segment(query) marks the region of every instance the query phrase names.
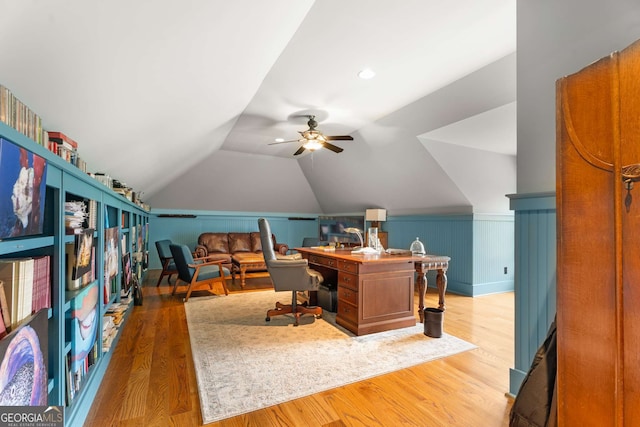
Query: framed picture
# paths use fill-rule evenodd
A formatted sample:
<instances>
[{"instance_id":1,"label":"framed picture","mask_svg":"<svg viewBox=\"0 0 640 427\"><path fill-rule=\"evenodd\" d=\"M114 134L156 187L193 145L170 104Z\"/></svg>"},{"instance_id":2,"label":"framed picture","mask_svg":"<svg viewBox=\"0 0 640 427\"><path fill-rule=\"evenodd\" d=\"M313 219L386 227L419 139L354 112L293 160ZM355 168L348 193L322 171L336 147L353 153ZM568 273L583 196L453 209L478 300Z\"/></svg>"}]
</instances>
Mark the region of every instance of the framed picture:
<instances>
[{"instance_id":1,"label":"framed picture","mask_svg":"<svg viewBox=\"0 0 640 427\"><path fill-rule=\"evenodd\" d=\"M73 269L72 279L75 280L80 278L92 270L95 247L94 249L94 229L88 228L90 229L84 229L81 234L77 234L75 237L75 262Z\"/></svg>"},{"instance_id":2,"label":"framed picture","mask_svg":"<svg viewBox=\"0 0 640 427\"><path fill-rule=\"evenodd\" d=\"M71 309L68 327L71 335L71 372L75 373L85 365L85 360L92 351L96 340L98 323L97 312L98 290L97 284L95 283L86 287L71 300L70 299Z\"/></svg>"},{"instance_id":3,"label":"framed picture","mask_svg":"<svg viewBox=\"0 0 640 427\"><path fill-rule=\"evenodd\" d=\"M43 309L31 317L30 321L23 323L6 337L0 341L0 356L2 360L0 364L0 406L46 406L48 393L47 381L48 373L47 357L48 351L48 327L47 310Z\"/></svg>"},{"instance_id":4,"label":"framed picture","mask_svg":"<svg viewBox=\"0 0 640 427\"><path fill-rule=\"evenodd\" d=\"M133 279L132 274L133 276L131 257L131 253L125 253L122 258L123 267L122 284L122 290L123 294L128 294L129 291L133 283Z\"/></svg>"},{"instance_id":5,"label":"framed picture","mask_svg":"<svg viewBox=\"0 0 640 427\"><path fill-rule=\"evenodd\" d=\"M104 246L105 244L104 253L104 274L105 282L109 281L118 274L119 270L118 253L118 235L119 231L118 227L112 227L105 230Z\"/></svg>"},{"instance_id":6,"label":"framed picture","mask_svg":"<svg viewBox=\"0 0 640 427\"><path fill-rule=\"evenodd\" d=\"M46 178L47 164L44 158L14 144L6 139L0 138L0 239L34 235L43 233L45 199L46 193Z\"/></svg>"}]
</instances>

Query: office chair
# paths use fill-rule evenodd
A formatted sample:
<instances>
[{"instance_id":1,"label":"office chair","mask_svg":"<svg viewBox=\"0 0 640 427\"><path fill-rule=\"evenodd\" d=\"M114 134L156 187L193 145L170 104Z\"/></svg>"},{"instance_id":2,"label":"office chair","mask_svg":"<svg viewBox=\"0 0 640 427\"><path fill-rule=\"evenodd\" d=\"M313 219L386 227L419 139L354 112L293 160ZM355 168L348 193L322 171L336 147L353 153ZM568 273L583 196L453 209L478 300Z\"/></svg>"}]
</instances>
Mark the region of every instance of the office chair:
<instances>
[{"instance_id":1,"label":"office chair","mask_svg":"<svg viewBox=\"0 0 640 427\"><path fill-rule=\"evenodd\" d=\"M163 277L168 276L168 283L171 284L170 280L172 275L178 273L173 257L170 250L171 240L165 239L167 240L161 240L154 242L162 265L162 271L159 278L156 286L159 286Z\"/></svg>"},{"instance_id":2,"label":"office chair","mask_svg":"<svg viewBox=\"0 0 640 427\"><path fill-rule=\"evenodd\" d=\"M305 237L303 238L302 247L307 247L318 246L319 244L319 239L316 237Z\"/></svg>"},{"instance_id":3,"label":"office chair","mask_svg":"<svg viewBox=\"0 0 640 427\"><path fill-rule=\"evenodd\" d=\"M213 283L221 282L226 296L228 291L226 284L226 278L230 273L228 269L222 266L223 260L211 261L205 261L207 258L198 258L194 259L192 253L186 245L171 244L170 249L179 274L175 284L171 295L175 295L179 280L187 283L187 291L186 296L182 301L187 302L195 286L207 285L211 291Z\"/></svg>"},{"instance_id":4,"label":"office chair","mask_svg":"<svg viewBox=\"0 0 640 427\"><path fill-rule=\"evenodd\" d=\"M258 222L265 263L273 284L275 291L292 291L292 304L283 304L276 301L276 308L268 310L265 321L269 321L272 316L288 314L293 314L295 318L294 326L298 326L300 315L305 314L313 314L317 317L322 315L322 307L309 307L297 304L297 291L316 291L324 279L319 272L309 268L307 260L302 258L282 257L278 258L270 244L272 235L268 221L261 217Z\"/></svg>"}]
</instances>

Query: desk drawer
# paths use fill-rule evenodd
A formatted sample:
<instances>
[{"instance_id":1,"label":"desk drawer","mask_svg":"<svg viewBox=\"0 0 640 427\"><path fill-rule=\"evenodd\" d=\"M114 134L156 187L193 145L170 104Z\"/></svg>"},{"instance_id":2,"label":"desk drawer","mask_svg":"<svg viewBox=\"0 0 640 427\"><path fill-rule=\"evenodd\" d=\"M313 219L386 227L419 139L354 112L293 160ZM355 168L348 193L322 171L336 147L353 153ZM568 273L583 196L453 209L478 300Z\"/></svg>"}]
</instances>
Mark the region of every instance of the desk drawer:
<instances>
[{"instance_id":1,"label":"desk drawer","mask_svg":"<svg viewBox=\"0 0 640 427\"><path fill-rule=\"evenodd\" d=\"M346 273L339 270L338 275L338 286L343 286L354 290L358 290L358 276L353 274Z\"/></svg>"},{"instance_id":2,"label":"desk drawer","mask_svg":"<svg viewBox=\"0 0 640 427\"><path fill-rule=\"evenodd\" d=\"M338 300L338 306L337 317L342 318L348 322L352 323L357 324L358 316L358 312L357 307L343 300Z\"/></svg>"},{"instance_id":3,"label":"desk drawer","mask_svg":"<svg viewBox=\"0 0 640 427\"><path fill-rule=\"evenodd\" d=\"M351 273L357 274L358 272L358 263L342 260L338 260L338 268L339 270Z\"/></svg>"},{"instance_id":4,"label":"desk drawer","mask_svg":"<svg viewBox=\"0 0 640 427\"><path fill-rule=\"evenodd\" d=\"M356 306L357 306L358 302L358 292L340 285L339 285L337 289L338 289L338 294L337 296L339 300L343 300L348 302Z\"/></svg>"},{"instance_id":5,"label":"desk drawer","mask_svg":"<svg viewBox=\"0 0 640 427\"><path fill-rule=\"evenodd\" d=\"M308 259L309 263L310 263L327 266L332 268L336 268L337 262L335 259L319 256L314 254L310 254Z\"/></svg>"}]
</instances>

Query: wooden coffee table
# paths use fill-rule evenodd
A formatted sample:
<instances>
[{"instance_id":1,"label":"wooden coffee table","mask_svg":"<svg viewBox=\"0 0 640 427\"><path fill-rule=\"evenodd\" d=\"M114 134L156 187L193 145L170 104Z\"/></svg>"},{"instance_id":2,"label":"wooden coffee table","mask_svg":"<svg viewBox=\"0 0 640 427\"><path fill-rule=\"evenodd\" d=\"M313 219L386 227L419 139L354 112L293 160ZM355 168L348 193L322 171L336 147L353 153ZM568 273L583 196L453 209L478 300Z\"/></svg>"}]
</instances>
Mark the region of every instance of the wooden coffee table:
<instances>
[{"instance_id":1,"label":"wooden coffee table","mask_svg":"<svg viewBox=\"0 0 640 427\"><path fill-rule=\"evenodd\" d=\"M241 253L232 255L232 267L231 269L232 279L235 283L235 274L239 272L241 281L241 288L244 289L245 285L245 279L248 277L268 277L269 275L263 256L260 254L245 254Z\"/></svg>"}]
</instances>

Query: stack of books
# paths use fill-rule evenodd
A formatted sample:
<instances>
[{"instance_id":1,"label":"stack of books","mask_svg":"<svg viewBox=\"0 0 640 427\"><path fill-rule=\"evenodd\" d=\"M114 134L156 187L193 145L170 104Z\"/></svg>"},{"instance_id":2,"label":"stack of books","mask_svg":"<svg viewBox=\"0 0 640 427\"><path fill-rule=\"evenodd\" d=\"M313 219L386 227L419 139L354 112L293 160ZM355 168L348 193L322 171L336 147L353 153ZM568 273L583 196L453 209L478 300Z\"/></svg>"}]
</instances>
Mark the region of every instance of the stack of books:
<instances>
[{"instance_id":1,"label":"stack of books","mask_svg":"<svg viewBox=\"0 0 640 427\"><path fill-rule=\"evenodd\" d=\"M84 228L85 221L88 216L85 203L82 201L69 201L65 203L65 226L67 234L81 234Z\"/></svg>"},{"instance_id":2,"label":"stack of books","mask_svg":"<svg viewBox=\"0 0 640 427\"><path fill-rule=\"evenodd\" d=\"M114 316L109 315L105 315L103 318L103 325L102 346L103 352L108 352L111 348L113 341L117 334L118 329L114 321Z\"/></svg>"},{"instance_id":3,"label":"stack of books","mask_svg":"<svg viewBox=\"0 0 640 427\"><path fill-rule=\"evenodd\" d=\"M0 329L7 333L14 329L25 319L42 309L51 307L50 256L41 256L32 258L0 259L0 309L1 313L0 320Z\"/></svg>"},{"instance_id":4,"label":"stack of books","mask_svg":"<svg viewBox=\"0 0 640 427\"><path fill-rule=\"evenodd\" d=\"M9 89L4 86L0 85L0 121L15 129L41 145L44 145L46 137L42 127L42 119L17 98Z\"/></svg>"}]
</instances>

